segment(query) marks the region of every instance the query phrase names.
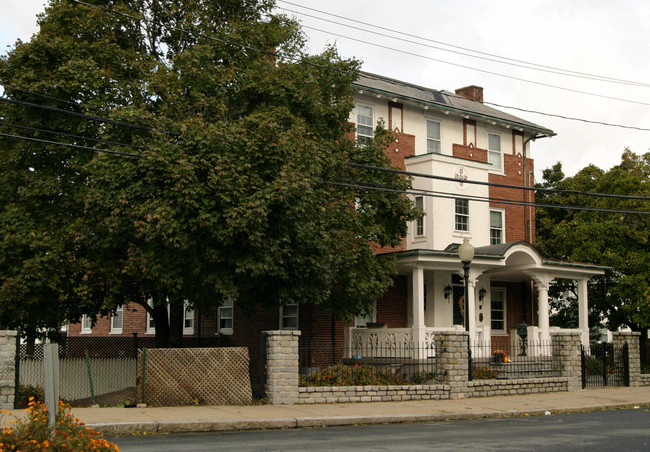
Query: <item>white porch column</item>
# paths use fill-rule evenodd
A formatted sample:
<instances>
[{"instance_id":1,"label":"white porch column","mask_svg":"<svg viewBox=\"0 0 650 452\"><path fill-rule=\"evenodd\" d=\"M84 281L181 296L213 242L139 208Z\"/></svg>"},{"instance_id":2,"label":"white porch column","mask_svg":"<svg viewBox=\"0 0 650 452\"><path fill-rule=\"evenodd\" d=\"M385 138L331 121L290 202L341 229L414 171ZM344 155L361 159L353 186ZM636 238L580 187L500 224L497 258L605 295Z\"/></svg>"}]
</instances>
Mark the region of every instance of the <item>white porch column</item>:
<instances>
[{"instance_id":1,"label":"white porch column","mask_svg":"<svg viewBox=\"0 0 650 452\"><path fill-rule=\"evenodd\" d=\"M425 311L424 306L425 302L424 295L424 272L423 268L415 267L412 272L412 304L413 324L411 325L413 333L413 340L418 348L416 350L416 354L412 357L416 358L420 358L419 353L424 347L425 339Z\"/></svg>"},{"instance_id":2,"label":"white porch column","mask_svg":"<svg viewBox=\"0 0 650 452\"><path fill-rule=\"evenodd\" d=\"M577 281L578 291L578 304L579 324L579 328L582 333L582 343L585 347L589 345L589 336L588 313L588 290L587 279L581 279Z\"/></svg>"},{"instance_id":3,"label":"white porch column","mask_svg":"<svg viewBox=\"0 0 650 452\"><path fill-rule=\"evenodd\" d=\"M548 275L536 275L534 279L537 285L538 297L538 320L540 331L540 339L545 342L550 341L549 307L548 296L548 290L550 283L554 278Z\"/></svg>"},{"instance_id":4,"label":"white porch column","mask_svg":"<svg viewBox=\"0 0 650 452\"><path fill-rule=\"evenodd\" d=\"M467 305L468 309L468 318L469 322L468 329L472 343L476 342L478 339L477 335L476 308L476 287L477 277L480 276L480 272L475 272L470 267L470 272L468 280L468 301Z\"/></svg>"}]
</instances>

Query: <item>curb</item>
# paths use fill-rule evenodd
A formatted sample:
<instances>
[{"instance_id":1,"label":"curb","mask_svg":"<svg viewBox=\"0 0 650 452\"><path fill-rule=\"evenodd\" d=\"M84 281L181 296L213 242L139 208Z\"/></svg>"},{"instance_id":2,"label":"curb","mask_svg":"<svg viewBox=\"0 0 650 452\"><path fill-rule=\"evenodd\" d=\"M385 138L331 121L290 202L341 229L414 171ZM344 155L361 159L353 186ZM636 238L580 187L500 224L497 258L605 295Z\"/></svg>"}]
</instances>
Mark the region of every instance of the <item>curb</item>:
<instances>
[{"instance_id":1,"label":"curb","mask_svg":"<svg viewBox=\"0 0 650 452\"><path fill-rule=\"evenodd\" d=\"M315 417L283 418L263 418L239 420L199 420L105 423L85 424L105 436L121 436L145 434L159 434L213 432L252 430L279 429L360 425L371 425L395 423L428 422L496 418L522 416L537 416L544 415L550 410L538 409L532 410L517 410L483 411L471 413L411 414L389 415L345 416ZM650 406L650 402L631 403L613 403L576 408L550 409L553 414L630 408L638 406L643 407Z\"/></svg>"}]
</instances>

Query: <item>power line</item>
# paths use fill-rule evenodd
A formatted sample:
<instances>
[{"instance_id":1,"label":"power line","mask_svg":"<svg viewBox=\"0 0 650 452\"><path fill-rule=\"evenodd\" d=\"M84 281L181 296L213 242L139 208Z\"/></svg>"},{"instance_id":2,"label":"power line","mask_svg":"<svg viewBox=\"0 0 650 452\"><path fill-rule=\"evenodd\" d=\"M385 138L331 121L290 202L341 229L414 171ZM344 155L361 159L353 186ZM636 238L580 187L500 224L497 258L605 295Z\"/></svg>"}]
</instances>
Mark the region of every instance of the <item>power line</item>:
<instances>
[{"instance_id":1,"label":"power line","mask_svg":"<svg viewBox=\"0 0 650 452\"><path fill-rule=\"evenodd\" d=\"M435 192L424 190L406 190L394 188L388 188L372 185L363 185L364 181L357 184L350 184L325 181L327 183L337 186L374 191L381 191L398 193L417 196L424 196L436 198L451 199L468 199L469 201L484 202L495 202L501 204L515 205L531 207L549 208L582 211L587 211L622 214L635 214L650 215L650 211L623 210L578 206L537 203L533 203L522 201L495 201L491 198L471 196L460 196L457 194L451 194L443 192Z\"/></svg>"},{"instance_id":2,"label":"power line","mask_svg":"<svg viewBox=\"0 0 650 452\"><path fill-rule=\"evenodd\" d=\"M286 8L282 8L283 10L304 16L349 28L367 33L429 48L442 51L501 64L565 76L597 81L622 84L641 87L650 87L648 84L637 82L611 79L601 76L581 73L580 74L560 69L545 69L537 67L530 67L535 63L518 63L506 61L502 61L484 56L474 55L431 45L391 35L370 30L364 28L346 24L332 20L293 10ZM385 28L352 19L348 20L381 29ZM429 41L428 39L389 29L391 31L424 40ZM324 14L331 15L329 13L305 7L304 8L320 12ZM342 17L333 14L331 16Z\"/></svg>"},{"instance_id":3,"label":"power line","mask_svg":"<svg viewBox=\"0 0 650 452\"><path fill-rule=\"evenodd\" d=\"M10 134L0 133L0 136L10 138L36 142L47 144L56 145L78 149L91 151L101 153L140 158L141 156L139 155L109 150L72 144L46 140L36 138L14 135Z\"/></svg>"},{"instance_id":4,"label":"power line","mask_svg":"<svg viewBox=\"0 0 650 452\"><path fill-rule=\"evenodd\" d=\"M292 56L283 56L277 53L253 47L248 45L189 31L181 28L168 26L163 24L162 26L171 30L177 31L194 36L198 36L213 41L227 44L247 50L253 51L280 59L285 59L296 63L333 71L349 75L351 73L334 67L307 61L300 57ZM563 119L596 124L604 126L650 131L650 129L640 128L636 127L577 118L528 110L520 109L522 111ZM76 3L103 10L107 12L131 18L140 21L139 17L116 11L112 9L76 0L71 0ZM503 108L510 108L517 109L517 107L500 106ZM625 101L627 100L610 97L611 99ZM456 65L457 64L446 62L441 60L439 61L448 64ZM559 89L566 89L570 91L582 92L559 87ZM593 95L601 97L610 98L607 96L600 96L594 93ZM387 49L401 52L401 51L387 47ZM492 105L498 105L487 102L483 104ZM372 43L361 41L370 45L375 45ZM514 77L504 76L509 78L518 79ZM554 85L546 85L550 87L554 87ZM628 102L641 103L635 101ZM650 105L648 104L640 103L644 105ZM325 33L322 30L317 30ZM417 56L421 55L413 54ZM375 77L379 81L380 79ZM463 67L462 65L457 65Z\"/></svg>"},{"instance_id":5,"label":"power line","mask_svg":"<svg viewBox=\"0 0 650 452\"><path fill-rule=\"evenodd\" d=\"M397 30L357 20L298 4L283 0L278 0L279 2L288 4L330 16L335 17L356 23L418 39L453 48L491 57L524 65L533 66L554 71L559 71L565 75L569 75L573 74L603 81L607 81L646 87L650 86L649 84L587 73L534 63L502 56L469 48L443 42ZM323 20L327 20L314 16L302 12L296 13ZM349 25L341 24L333 21L329 21L343 26L350 27ZM291 12L296 12L285 8L281 8ZM376 33L369 30L362 30L371 33ZM439 49L441 50L448 51L447 49ZM467 56L474 57L472 54ZM389 35L387 37L395 38Z\"/></svg>"},{"instance_id":6,"label":"power line","mask_svg":"<svg viewBox=\"0 0 650 452\"><path fill-rule=\"evenodd\" d=\"M492 75L533 84L591 96L630 103L650 106L650 103L614 97L559 86L525 79L519 77L511 76L469 66L451 62L415 53L394 48L357 38L355 38L331 31L327 31L310 26L302 25L302 27L328 34L333 34L340 37L365 44L384 49L441 63Z\"/></svg>"},{"instance_id":7,"label":"power line","mask_svg":"<svg viewBox=\"0 0 650 452\"><path fill-rule=\"evenodd\" d=\"M110 141L87 137L64 133L62 132L43 129L20 125L0 121L0 125L3 125L9 127L38 132L57 135L59 136L76 139L82 140L86 140L104 144L122 146L128 147L136 149L144 149L140 146L139 146L118 142Z\"/></svg>"},{"instance_id":8,"label":"power line","mask_svg":"<svg viewBox=\"0 0 650 452\"><path fill-rule=\"evenodd\" d=\"M393 168L386 168L349 162L345 165L356 168L392 173L409 176L440 180L458 183L466 183L476 185L504 188L509 188L527 191L543 192L547 193L580 195L619 199L635 200L650 201L650 197L629 195L620 195L604 193L587 192L572 190L565 190L534 187L528 187L513 185L479 181L467 180L461 180L454 178L400 170Z\"/></svg>"}]
</instances>

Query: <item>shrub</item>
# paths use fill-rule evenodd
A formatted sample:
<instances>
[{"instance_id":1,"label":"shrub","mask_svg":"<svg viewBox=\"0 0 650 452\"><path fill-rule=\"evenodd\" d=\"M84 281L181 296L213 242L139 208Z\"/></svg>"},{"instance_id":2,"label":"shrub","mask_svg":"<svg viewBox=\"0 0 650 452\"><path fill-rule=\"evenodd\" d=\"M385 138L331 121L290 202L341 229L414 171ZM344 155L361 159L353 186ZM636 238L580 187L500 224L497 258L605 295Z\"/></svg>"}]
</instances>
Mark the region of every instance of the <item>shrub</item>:
<instances>
[{"instance_id":1,"label":"shrub","mask_svg":"<svg viewBox=\"0 0 650 452\"><path fill-rule=\"evenodd\" d=\"M99 433L85 426L79 419L72 416L69 405L59 402L55 425L51 428L48 424L48 411L45 405L31 397L26 410L29 416L25 419L11 420L9 425L4 427L0 432L0 450L14 450L28 452L39 450L72 451L120 451L117 446L100 437Z\"/></svg>"},{"instance_id":2,"label":"shrub","mask_svg":"<svg viewBox=\"0 0 650 452\"><path fill-rule=\"evenodd\" d=\"M410 384L404 376L391 374L374 368L370 366L356 364L353 366L348 366L340 364L329 367L315 374L306 376L301 376L300 381L300 386L353 386L376 385L397 385Z\"/></svg>"},{"instance_id":3,"label":"shrub","mask_svg":"<svg viewBox=\"0 0 650 452\"><path fill-rule=\"evenodd\" d=\"M496 378L498 372L492 369L488 366L472 366L472 379L491 379Z\"/></svg>"}]
</instances>

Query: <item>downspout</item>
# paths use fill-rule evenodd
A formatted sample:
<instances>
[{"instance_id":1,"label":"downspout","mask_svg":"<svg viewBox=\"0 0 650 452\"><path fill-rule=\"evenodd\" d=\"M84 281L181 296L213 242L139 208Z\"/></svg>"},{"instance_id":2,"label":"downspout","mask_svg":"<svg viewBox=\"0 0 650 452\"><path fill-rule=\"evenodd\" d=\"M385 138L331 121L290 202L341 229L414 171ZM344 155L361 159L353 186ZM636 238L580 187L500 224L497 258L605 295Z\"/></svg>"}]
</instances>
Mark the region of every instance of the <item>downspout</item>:
<instances>
[{"instance_id":1,"label":"downspout","mask_svg":"<svg viewBox=\"0 0 650 452\"><path fill-rule=\"evenodd\" d=\"M524 225L525 241L532 244L533 233L532 216L531 190L528 190L530 182L529 174L527 170L527 151L526 147L530 141L535 141L539 138L549 138L549 135L536 135L524 141L523 146L523 168L524 188L523 198L525 206L524 209ZM529 289L529 294L531 305L531 326L534 326L534 312L535 314L534 305L534 284L529 279L528 283ZM525 308L526 301L524 300L523 305L524 317L525 319L526 306Z\"/></svg>"},{"instance_id":2,"label":"downspout","mask_svg":"<svg viewBox=\"0 0 650 452\"><path fill-rule=\"evenodd\" d=\"M531 194L531 190L524 189L523 198L524 204L528 204L524 210L524 221L525 241L532 244L532 224L528 224L532 216ZM524 187L529 188L530 179L527 170L527 154L526 147L530 141L535 141L539 138L548 138L548 135L536 135L524 141L523 146L523 167Z\"/></svg>"}]
</instances>

